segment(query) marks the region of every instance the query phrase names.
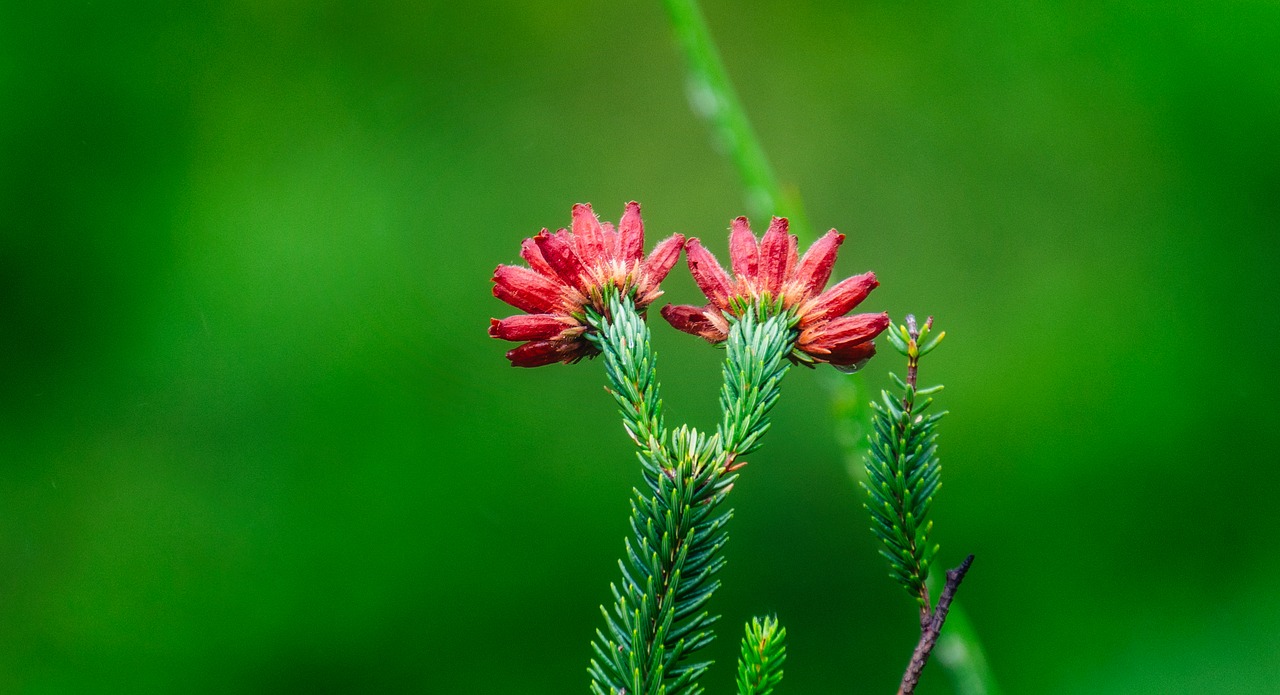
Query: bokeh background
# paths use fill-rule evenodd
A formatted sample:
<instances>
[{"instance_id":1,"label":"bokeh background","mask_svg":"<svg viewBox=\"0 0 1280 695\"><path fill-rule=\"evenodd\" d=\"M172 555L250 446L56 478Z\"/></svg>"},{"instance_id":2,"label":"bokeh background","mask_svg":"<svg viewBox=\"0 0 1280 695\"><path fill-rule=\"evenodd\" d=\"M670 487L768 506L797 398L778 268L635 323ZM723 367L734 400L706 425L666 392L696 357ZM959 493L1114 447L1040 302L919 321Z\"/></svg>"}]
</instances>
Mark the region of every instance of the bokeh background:
<instances>
[{"instance_id":1,"label":"bokeh background","mask_svg":"<svg viewBox=\"0 0 1280 695\"><path fill-rule=\"evenodd\" d=\"M700 236L722 253L729 219L746 211L736 175L687 104L682 64L660 2L3 3L0 7L0 663L3 692L302 692L585 693L589 643L616 572L637 465L604 392L600 363L514 371L485 331L489 317L514 313L490 296L489 273L537 229L568 224L571 203L590 201L607 220L640 199L652 242L675 231ZM747 4L708 0L704 8L741 96L783 180L801 192L812 224L848 233L838 272L876 271L884 284L864 306L893 313L935 313L950 336L923 377L945 383L944 486L934 512L942 565L978 555L961 595L1006 693L1277 693L1280 671L1275 377L1280 214L1280 7L1270 2L1179 3L837 2ZM771 433L738 486L711 690L729 692L740 625L752 614L777 612L791 634L785 693L891 692L916 638L912 602L885 577L832 412L829 373L792 372ZM666 399L674 420L713 425L719 353L661 324L654 327ZM865 386L877 390L900 365L886 355L868 367ZM690 303L697 292L681 269L666 286L669 300ZM932 666L921 692L950 693L943 671Z\"/></svg>"}]
</instances>

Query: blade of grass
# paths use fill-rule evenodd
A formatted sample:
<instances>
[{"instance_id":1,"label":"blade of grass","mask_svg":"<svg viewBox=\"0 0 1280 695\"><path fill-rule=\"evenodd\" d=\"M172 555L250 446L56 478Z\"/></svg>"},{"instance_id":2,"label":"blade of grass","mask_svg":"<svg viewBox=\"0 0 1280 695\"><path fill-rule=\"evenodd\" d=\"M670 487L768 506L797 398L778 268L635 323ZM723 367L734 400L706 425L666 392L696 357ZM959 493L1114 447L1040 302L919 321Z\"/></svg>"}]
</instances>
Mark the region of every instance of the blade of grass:
<instances>
[{"instance_id":1,"label":"blade of grass","mask_svg":"<svg viewBox=\"0 0 1280 695\"><path fill-rule=\"evenodd\" d=\"M775 214L791 218L790 229L806 244L816 238L805 216L799 193L782 187L733 87L700 8L696 0L664 0L674 32L687 64L687 87L693 112L706 120L740 175L749 212L753 217L762 218ZM952 605L948 630L940 638L938 658L960 695L1001 695L988 665L982 646L965 611L957 602ZM856 421L859 433L866 432L870 417L860 393L861 379L842 377L832 381L832 399L841 416L836 421ZM840 441L848 460L860 461L862 441L862 436ZM862 466L850 466L859 471Z\"/></svg>"},{"instance_id":2,"label":"blade of grass","mask_svg":"<svg viewBox=\"0 0 1280 695\"><path fill-rule=\"evenodd\" d=\"M687 89L691 107L696 114L705 119L740 175L750 216L758 219L776 215L789 217L791 230L806 244L816 238L808 224L797 192L783 189L731 83L697 2L690 0L664 0L674 31L687 63Z\"/></svg>"}]
</instances>

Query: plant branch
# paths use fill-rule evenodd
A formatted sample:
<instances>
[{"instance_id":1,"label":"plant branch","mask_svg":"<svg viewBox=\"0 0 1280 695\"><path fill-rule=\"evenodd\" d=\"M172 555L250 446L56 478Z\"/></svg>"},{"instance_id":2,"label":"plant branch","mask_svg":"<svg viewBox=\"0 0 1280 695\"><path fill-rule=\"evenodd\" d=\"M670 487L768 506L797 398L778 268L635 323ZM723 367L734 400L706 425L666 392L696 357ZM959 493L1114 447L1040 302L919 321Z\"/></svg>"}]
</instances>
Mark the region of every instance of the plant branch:
<instances>
[{"instance_id":1,"label":"plant branch","mask_svg":"<svg viewBox=\"0 0 1280 695\"><path fill-rule=\"evenodd\" d=\"M913 347L908 353L908 366L906 382L907 386L907 393L903 400L903 407L908 413L914 409L912 401L916 392L918 377L919 354L918 347ZM918 591L919 601L920 624L922 631L927 630L931 619L931 601L927 580L920 583ZM920 333L914 314L906 316L906 324L911 346L916 346ZM932 317L929 317L926 327L932 324Z\"/></svg>"},{"instance_id":2,"label":"plant branch","mask_svg":"<svg viewBox=\"0 0 1280 695\"><path fill-rule=\"evenodd\" d=\"M645 486L634 491L631 506L631 537L626 539L621 582L612 586L613 611L603 608L606 629L597 631L589 672L593 694L626 693L630 695L697 695L703 691L697 681L711 664L691 658L714 639L713 624L719 619L705 609L720 583L715 576L726 562L721 552L727 540L726 526L733 513L721 507L736 478L732 458L754 448L768 427L767 413L777 400L781 378L789 364L783 357L790 351L796 336L781 316L760 321L753 314L735 323L728 338L723 397L727 417L714 437L682 425L669 433L664 430L648 329L629 296L610 296L608 315L591 314L588 319L595 332L591 338L604 354L609 390L618 402L627 431L638 446Z\"/></svg>"},{"instance_id":3,"label":"plant branch","mask_svg":"<svg viewBox=\"0 0 1280 695\"><path fill-rule=\"evenodd\" d=\"M959 566L946 572L946 582L935 609L922 633L900 685L897 695L912 695L918 683L921 673L927 662L931 653L939 638L942 627L945 622L955 594L973 562L974 557L971 553Z\"/></svg>"},{"instance_id":4,"label":"plant branch","mask_svg":"<svg viewBox=\"0 0 1280 695\"><path fill-rule=\"evenodd\" d=\"M928 517L934 495L939 488L941 467L937 457L936 424L946 413L926 414L933 401L926 396L941 387L921 391L890 374L904 393L897 399L887 391L882 391L881 402L871 404L875 413L873 422L874 432L868 440L869 447L864 466L868 478L862 485L868 496L866 507L871 517L873 533L883 542L881 553L889 562L891 576L916 598L919 605L921 628L925 627L930 611L926 582L932 560L939 547L929 540L932 524ZM897 333L887 331L890 341L897 345Z\"/></svg>"}]
</instances>

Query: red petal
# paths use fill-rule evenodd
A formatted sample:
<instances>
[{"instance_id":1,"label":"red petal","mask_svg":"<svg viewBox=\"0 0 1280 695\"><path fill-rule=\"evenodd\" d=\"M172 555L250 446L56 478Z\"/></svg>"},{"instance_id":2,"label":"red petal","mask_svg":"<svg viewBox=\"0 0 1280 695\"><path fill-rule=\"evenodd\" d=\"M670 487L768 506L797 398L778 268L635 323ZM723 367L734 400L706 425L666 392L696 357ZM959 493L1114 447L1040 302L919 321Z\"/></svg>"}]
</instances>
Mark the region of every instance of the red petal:
<instances>
[{"instance_id":1,"label":"red petal","mask_svg":"<svg viewBox=\"0 0 1280 695\"><path fill-rule=\"evenodd\" d=\"M805 301L822 291L830 277L836 258L838 249L845 237L832 229L810 247L797 266L795 276L803 296L796 301Z\"/></svg>"},{"instance_id":2,"label":"red petal","mask_svg":"<svg viewBox=\"0 0 1280 695\"><path fill-rule=\"evenodd\" d=\"M846 347L819 358L834 365L845 367L859 368L874 356L876 351L875 342L867 341L862 343Z\"/></svg>"},{"instance_id":3,"label":"red petal","mask_svg":"<svg viewBox=\"0 0 1280 695\"><path fill-rule=\"evenodd\" d=\"M567 316L552 314L522 314L501 319L491 319L489 335L495 338L514 341L554 339L568 328L575 326L577 322Z\"/></svg>"},{"instance_id":4,"label":"red petal","mask_svg":"<svg viewBox=\"0 0 1280 695\"><path fill-rule=\"evenodd\" d=\"M583 263L588 266L594 265L604 260L604 234L600 223L589 204L574 204L572 211L572 231L575 238L577 252Z\"/></svg>"},{"instance_id":5,"label":"red petal","mask_svg":"<svg viewBox=\"0 0 1280 695\"><path fill-rule=\"evenodd\" d=\"M727 309L732 292L730 281L727 275L713 255L701 245L697 238L690 238L685 245L687 261L692 275L701 290L714 306L720 309Z\"/></svg>"},{"instance_id":6,"label":"red petal","mask_svg":"<svg viewBox=\"0 0 1280 695\"><path fill-rule=\"evenodd\" d=\"M730 252L732 269L737 279L742 280L755 280L758 271L759 257L758 243L755 235L751 232L747 218L739 217L732 221L730 240Z\"/></svg>"},{"instance_id":7,"label":"red petal","mask_svg":"<svg viewBox=\"0 0 1280 695\"><path fill-rule=\"evenodd\" d=\"M783 283L794 266L795 244L794 239L787 233L788 223L786 219L775 217L760 243L759 288L776 296L780 293Z\"/></svg>"},{"instance_id":8,"label":"red petal","mask_svg":"<svg viewBox=\"0 0 1280 695\"><path fill-rule=\"evenodd\" d=\"M536 367L561 362L573 362L585 355L575 344L559 341L541 340L526 343L507 352L506 356L511 361L512 366L523 367Z\"/></svg>"},{"instance_id":9,"label":"red petal","mask_svg":"<svg viewBox=\"0 0 1280 695\"><path fill-rule=\"evenodd\" d=\"M675 234L657 245L645 260L641 270L641 277L637 291L638 295L642 296L654 290L668 274L671 269L678 260L685 241L683 235Z\"/></svg>"},{"instance_id":10,"label":"red petal","mask_svg":"<svg viewBox=\"0 0 1280 695\"><path fill-rule=\"evenodd\" d=\"M828 318L842 316L858 305L879 283L871 272L848 278L835 285L814 299L808 307L802 308L800 324L801 328L814 324Z\"/></svg>"},{"instance_id":11,"label":"red petal","mask_svg":"<svg viewBox=\"0 0 1280 695\"><path fill-rule=\"evenodd\" d=\"M686 305L667 305L661 309L661 315L674 327L680 331L699 336L713 343L724 341L727 337L727 333L719 328L710 318L709 313L716 310L712 307L701 307Z\"/></svg>"},{"instance_id":12,"label":"red petal","mask_svg":"<svg viewBox=\"0 0 1280 695\"><path fill-rule=\"evenodd\" d=\"M689 305L673 305L669 304L661 308L660 313L673 327L680 331L697 335L699 331L698 323L700 318L705 321L702 315L705 308Z\"/></svg>"},{"instance_id":13,"label":"red petal","mask_svg":"<svg viewBox=\"0 0 1280 695\"><path fill-rule=\"evenodd\" d=\"M634 201L628 203L625 211L619 223L617 258L629 263L639 261L643 258L644 230L640 212L640 205Z\"/></svg>"},{"instance_id":14,"label":"red petal","mask_svg":"<svg viewBox=\"0 0 1280 695\"><path fill-rule=\"evenodd\" d=\"M801 350L822 354L836 353L872 339L889 326L889 318L886 312L878 314L862 314L838 318L815 325L802 331L797 342Z\"/></svg>"},{"instance_id":15,"label":"red petal","mask_svg":"<svg viewBox=\"0 0 1280 695\"><path fill-rule=\"evenodd\" d=\"M530 266L534 270L540 274L553 279L559 279L554 270L548 265L533 238L527 238L522 241L520 255ZM546 235L548 231L544 228L541 233Z\"/></svg>"},{"instance_id":16,"label":"red petal","mask_svg":"<svg viewBox=\"0 0 1280 695\"><path fill-rule=\"evenodd\" d=\"M517 308L530 313L552 313L558 310L565 297L563 286L527 268L516 266L499 265L496 270L492 279L495 284L493 290L494 296Z\"/></svg>"},{"instance_id":17,"label":"red petal","mask_svg":"<svg viewBox=\"0 0 1280 695\"><path fill-rule=\"evenodd\" d=\"M797 248L798 244L798 238L794 235L788 235L788 246L786 266L786 270L784 276L784 282L793 278L797 266L798 256Z\"/></svg>"},{"instance_id":18,"label":"red petal","mask_svg":"<svg viewBox=\"0 0 1280 695\"><path fill-rule=\"evenodd\" d=\"M604 252L607 258L616 258L618 251L618 234L612 224L606 221L601 223L603 231L604 247Z\"/></svg>"},{"instance_id":19,"label":"red petal","mask_svg":"<svg viewBox=\"0 0 1280 695\"><path fill-rule=\"evenodd\" d=\"M573 247L572 237L562 229L556 235L540 234L533 238L545 261L566 284L579 290L585 292L588 286L588 273L586 267Z\"/></svg>"}]
</instances>

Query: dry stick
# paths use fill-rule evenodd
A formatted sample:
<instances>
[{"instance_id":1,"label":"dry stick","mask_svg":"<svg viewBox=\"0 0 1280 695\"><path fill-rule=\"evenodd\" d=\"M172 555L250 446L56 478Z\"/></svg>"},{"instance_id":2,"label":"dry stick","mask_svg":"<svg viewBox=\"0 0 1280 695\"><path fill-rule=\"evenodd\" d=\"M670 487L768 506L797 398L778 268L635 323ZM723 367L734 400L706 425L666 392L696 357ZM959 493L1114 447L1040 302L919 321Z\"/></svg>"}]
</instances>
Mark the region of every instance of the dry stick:
<instances>
[{"instance_id":1,"label":"dry stick","mask_svg":"<svg viewBox=\"0 0 1280 695\"><path fill-rule=\"evenodd\" d=\"M927 625L923 628L922 633L900 685L897 695L912 695L918 683L920 676L937 641L955 593L970 567L974 557L971 553L959 566L946 572L946 582L935 609Z\"/></svg>"}]
</instances>

